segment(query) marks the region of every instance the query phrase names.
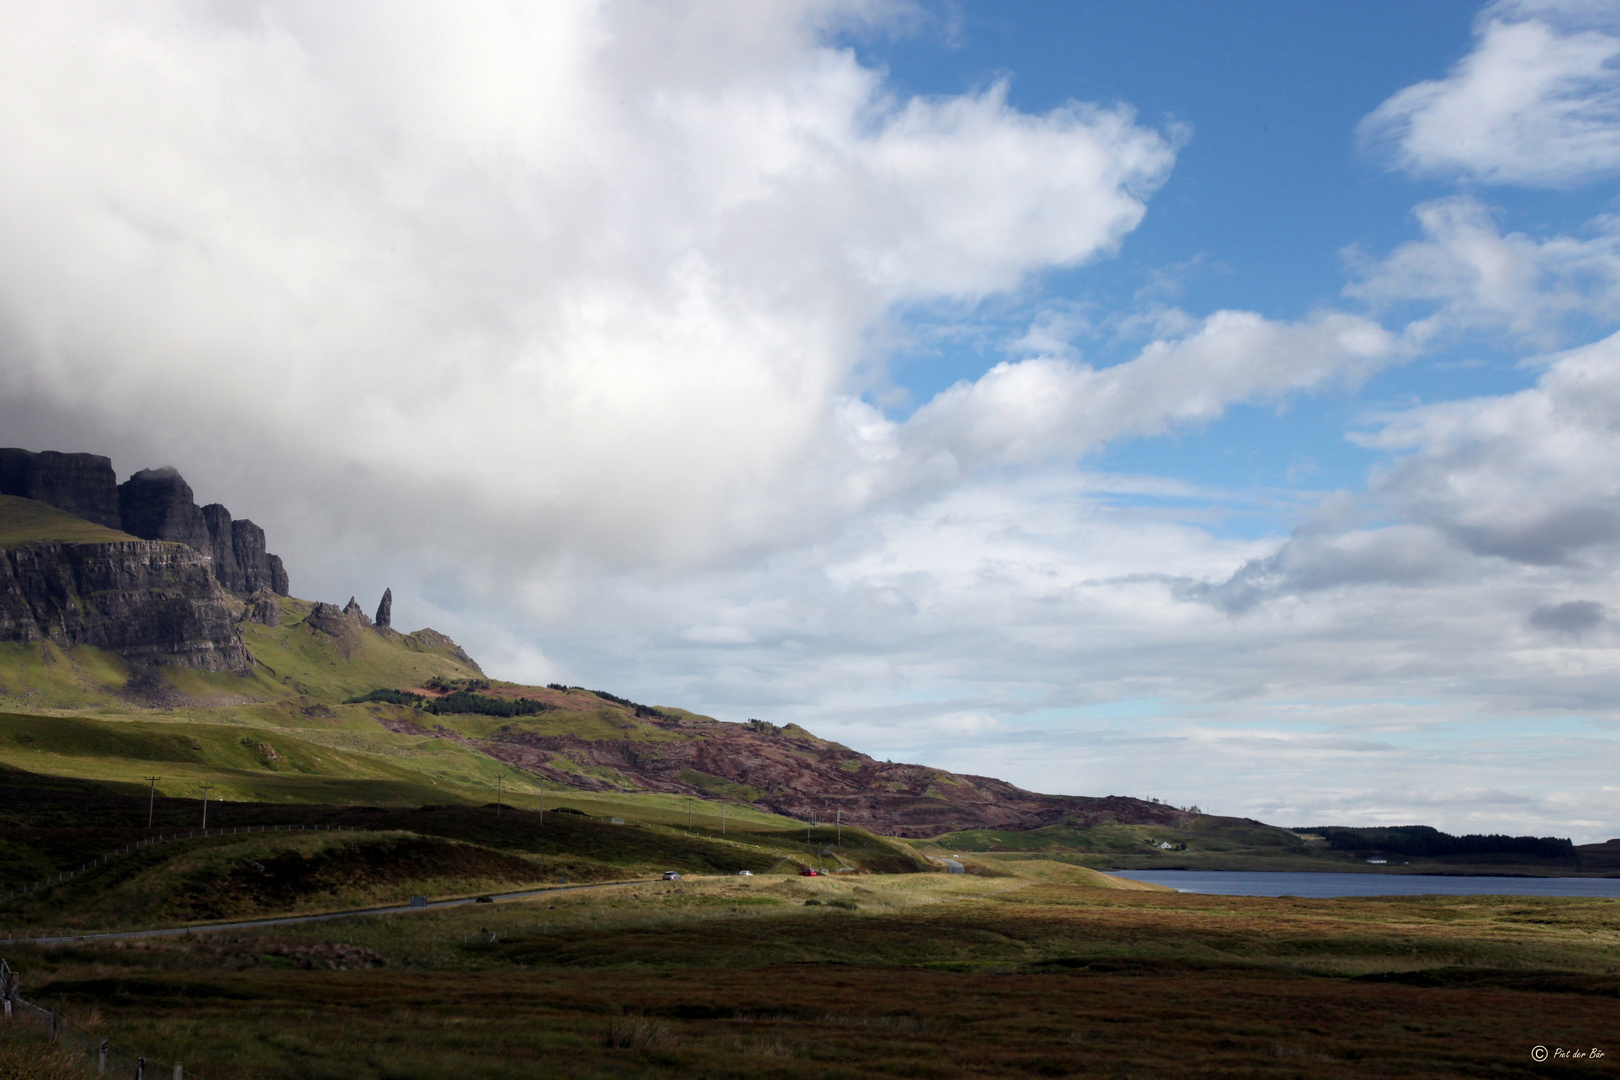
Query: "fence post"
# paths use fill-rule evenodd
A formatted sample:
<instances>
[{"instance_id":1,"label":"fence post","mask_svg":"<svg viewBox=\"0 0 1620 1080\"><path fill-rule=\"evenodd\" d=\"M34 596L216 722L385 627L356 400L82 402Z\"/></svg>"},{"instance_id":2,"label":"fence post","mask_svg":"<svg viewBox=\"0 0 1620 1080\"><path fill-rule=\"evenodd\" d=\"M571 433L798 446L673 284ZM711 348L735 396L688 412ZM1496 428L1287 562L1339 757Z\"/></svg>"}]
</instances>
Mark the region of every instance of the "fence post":
<instances>
[{"instance_id":1,"label":"fence post","mask_svg":"<svg viewBox=\"0 0 1620 1080\"><path fill-rule=\"evenodd\" d=\"M99 1046L97 1076L103 1076L105 1073L109 1046L107 1039L102 1039Z\"/></svg>"},{"instance_id":2,"label":"fence post","mask_svg":"<svg viewBox=\"0 0 1620 1080\"><path fill-rule=\"evenodd\" d=\"M144 1057L139 1057L136 1066L134 1074L134 1080L144 1080L145 1062Z\"/></svg>"},{"instance_id":3,"label":"fence post","mask_svg":"<svg viewBox=\"0 0 1620 1080\"><path fill-rule=\"evenodd\" d=\"M50 1038L52 1042L56 1041L58 1036L59 1020L59 1012L57 1007L54 1003L51 1008L50 1025Z\"/></svg>"},{"instance_id":4,"label":"fence post","mask_svg":"<svg viewBox=\"0 0 1620 1080\"><path fill-rule=\"evenodd\" d=\"M176 1062L173 1067L173 1080L183 1080L183 1064Z\"/></svg>"}]
</instances>

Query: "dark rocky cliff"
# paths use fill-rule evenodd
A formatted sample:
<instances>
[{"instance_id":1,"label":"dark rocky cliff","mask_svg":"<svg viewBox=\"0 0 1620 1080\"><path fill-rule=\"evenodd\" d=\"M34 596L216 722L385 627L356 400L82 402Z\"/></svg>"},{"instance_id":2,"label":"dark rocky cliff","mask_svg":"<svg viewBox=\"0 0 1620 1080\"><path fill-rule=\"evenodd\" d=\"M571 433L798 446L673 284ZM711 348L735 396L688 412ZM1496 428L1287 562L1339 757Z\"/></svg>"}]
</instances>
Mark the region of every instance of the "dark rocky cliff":
<instances>
[{"instance_id":1,"label":"dark rocky cliff","mask_svg":"<svg viewBox=\"0 0 1620 1080\"><path fill-rule=\"evenodd\" d=\"M245 596L265 587L282 596L289 595L290 584L281 558L267 552L264 530L247 519L233 520L225 506L215 503L199 508L189 485L173 467L140 470L119 486L108 458L95 455L32 451L0 448L0 494L13 495L43 502L90 521L148 540L182 543L209 557L212 575L227 588Z\"/></svg>"},{"instance_id":2,"label":"dark rocky cliff","mask_svg":"<svg viewBox=\"0 0 1620 1080\"><path fill-rule=\"evenodd\" d=\"M147 541L109 543L30 542L0 552L0 640L19 642L49 640L63 646L90 645L114 652L137 664L173 663L203 670L248 673L252 660L235 625L232 601L211 574L205 555L181 544Z\"/></svg>"},{"instance_id":3,"label":"dark rocky cliff","mask_svg":"<svg viewBox=\"0 0 1620 1080\"><path fill-rule=\"evenodd\" d=\"M43 502L113 530L121 528L117 482L109 457L83 453L33 452L15 448L0 449L0 493Z\"/></svg>"},{"instance_id":4,"label":"dark rocky cliff","mask_svg":"<svg viewBox=\"0 0 1620 1080\"><path fill-rule=\"evenodd\" d=\"M225 506L216 503L200 508L195 504L192 490L175 468L166 467L139 471L117 489L122 529L140 538L183 543L210 556L212 573L223 586L245 596L265 587L279 595L289 595L289 580L280 557L267 553L264 530L248 519L234 520Z\"/></svg>"},{"instance_id":5,"label":"dark rocky cliff","mask_svg":"<svg viewBox=\"0 0 1620 1080\"><path fill-rule=\"evenodd\" d=\"M224 505L215 503L202 508L202 514L208 529L214 576L229 589L241 594L251 594L263 588L282 596L289 594L289 581L281 559L267 552L264 530L248 519L232 520Z\"/></svg>"}]
</instances>

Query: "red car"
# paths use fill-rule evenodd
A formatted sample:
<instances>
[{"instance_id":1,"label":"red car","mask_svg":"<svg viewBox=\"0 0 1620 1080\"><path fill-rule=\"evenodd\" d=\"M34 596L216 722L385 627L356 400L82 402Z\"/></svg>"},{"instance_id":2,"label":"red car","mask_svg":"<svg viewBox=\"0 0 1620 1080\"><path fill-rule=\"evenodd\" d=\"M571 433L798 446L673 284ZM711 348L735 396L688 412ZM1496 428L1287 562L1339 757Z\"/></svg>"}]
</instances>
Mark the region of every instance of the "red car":
<instances>
[{"instance_id":1,"label":"red car","mask_svg":"<svg viewBox=\"0 0 1620 1080\"><path fill-rule=\"evenodd\" d=\"M800 870L800 876L808 876L812 877L816 876L820 876L820 871L812 868L805 868Z\"/></svg>"}]
</instances>

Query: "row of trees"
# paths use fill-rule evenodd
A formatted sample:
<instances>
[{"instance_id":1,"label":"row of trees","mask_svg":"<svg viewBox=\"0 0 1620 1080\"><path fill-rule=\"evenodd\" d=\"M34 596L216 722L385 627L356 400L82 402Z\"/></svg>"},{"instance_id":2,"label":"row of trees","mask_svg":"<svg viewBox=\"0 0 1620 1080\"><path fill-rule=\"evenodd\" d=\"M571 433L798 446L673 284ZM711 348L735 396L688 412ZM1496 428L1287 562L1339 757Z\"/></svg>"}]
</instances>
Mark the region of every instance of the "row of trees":
<instances>
[{"instance_id":1,"label":"row of trees","mask_svg":"<svg viewBox=\"0 0 1620 1080\"><path fill-rule=\"evenodd\" d=\"M582 690L612 703L631 709L636 716L646 718L674 720L675 716L656 708L643 705L606 691L594 690L578 686L568 686L551 682L546 688L559 691Z\"/></svg>"},{"instance_id":2,"label":"row of trees","mask_svg":"<svg viewBox=\"0 0 1620 1080\"><path fill-rule=\"evenodd\" d=\"M435 715L458 714L472 714L508 717L532 715L551 710L554 706L525 697L516 699L497 698L464 690L458 690L442 698L435 699L407 691L382 688L361 696L349 699L345 703L381 702L411 707Z\"/></svg>"},{"instance_id":3,"label":"row of trees","mask_svg":"<svg viewBox=\"0 0 1620 1080\"><path fill-rule=\"evenodd\" d=\"M1549 858L1574 857L1573 842L1567 838L1471 834L1460 836L1448 834L1427 826L1400 826L1380 828L1325 827L1309 830L1325 837L1331 849L1360 852L1374 852L1421 857L1510 854Z\"/></svg>"}]
</instances>

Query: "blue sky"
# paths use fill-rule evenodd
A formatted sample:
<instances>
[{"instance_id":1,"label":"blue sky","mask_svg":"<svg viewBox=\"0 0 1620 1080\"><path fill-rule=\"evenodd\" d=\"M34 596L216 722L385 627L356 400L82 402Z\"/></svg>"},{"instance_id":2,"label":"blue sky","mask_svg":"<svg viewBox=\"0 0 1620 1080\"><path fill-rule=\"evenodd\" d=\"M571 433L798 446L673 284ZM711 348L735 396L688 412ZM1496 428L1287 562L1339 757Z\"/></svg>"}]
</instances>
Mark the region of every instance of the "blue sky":
<instances>
[{"instance_id":1,"label":"blue sky","mask_svg":"<svg viewBox=\"0 0 1620 1080\"><path fill-rule=\"evenodd\" d=\"M1184 133L1175 169L1116 257L1042 275L1009 314L993 301L989 332L965 344L925 347L893 358L893 379L910 394L898 412L1011 356L1032 312L1075 305L1105 313L1163 301L1200 313L1233 306L1284 320L1343 303L1350 247L1376 257L1415 237L1412 207L1458 188L1390 170L1355 134L1359 122L1399 89L1443 72L1468 54L1479 3L1376 3L1349 5L1258 3L1047 4L1014 2L931 4L919 31L908 36L854 35L851 42L866 62L887 72L897 93L954 95L1006 79L1012 104L1039 113L1072 101L1125 103L1147 124ZM1236 408L1218 422L1165 439L1109 445L1097 461L1106 468L1180 476L1205 485L1358 486L1377 459L1342 439L1362 413L1380 408L1520 389L1534 382L1516 352L1476 339L1376 375L1352 395L1328 394L1287 401L1282 408ZM1574 229L1613 206L1612 185L1549 192L1494 186L1483 195L1507 227L1541 236ZM1094 337L1075 343L1097 365L1125 360L1116 342Z\"/></svg>"},{"instance_id":2,"label":"blue sky","mask_svg":"<svg viewBox=\"0 0 1620 1080\"><path fill-rule=\"evenodd\" d=\"M396 621L449 631L500 677L584 684L732 718L791 720L877 755L997 775L1040 790L1150 796L1283 823L1408 823L1601 839L1620 834L1620 342L1620 15L1596 0L1332 4L565 0L521 10L500 3L201 6L176 1L116 12L69 3L0 13L0 160L23 164L0 173L0 414L12 445L111 453L120 472L173 463L200 492L265 525L301 596L339 601L394 588Z\"/></svg>"}]
</instances>

